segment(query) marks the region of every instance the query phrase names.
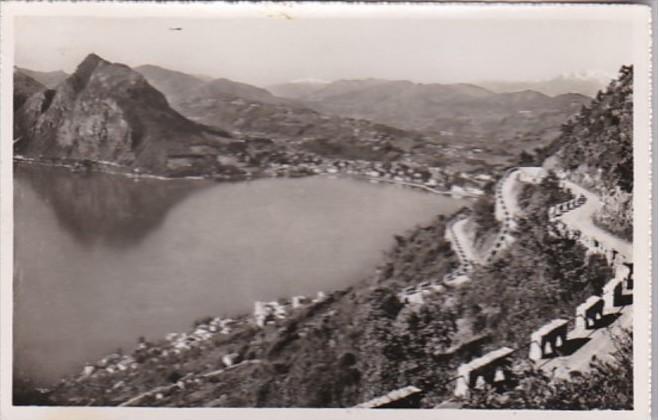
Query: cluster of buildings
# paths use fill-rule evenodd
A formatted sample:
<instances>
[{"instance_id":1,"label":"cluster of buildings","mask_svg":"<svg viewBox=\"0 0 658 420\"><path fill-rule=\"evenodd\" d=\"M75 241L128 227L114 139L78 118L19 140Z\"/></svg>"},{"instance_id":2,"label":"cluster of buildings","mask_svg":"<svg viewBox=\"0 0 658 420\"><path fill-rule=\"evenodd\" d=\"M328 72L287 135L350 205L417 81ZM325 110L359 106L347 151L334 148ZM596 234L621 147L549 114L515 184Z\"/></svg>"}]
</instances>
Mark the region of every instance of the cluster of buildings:
<instances>
[{"instance_id":1,"label":"cluster of buildings","mask_svg":"<svg viewBox=\"0 0 658 420\"><path fill-rule=\"evenodd\" d=\"M452 172L449 168L435 167L417 162L412 155L404 154L399 160L391 161L371 161L360 159L330 159L308 151L300 150L291 143L286 147L272 147L272 142L258 139L250 142L250 148L235 153L236 165L257 166L261 168L264 175L272 177L292 177L319 174L336 175L341 174L365 177L375 181L380 180L399 183L405 183L444 190L460 195L481 195L485 185L494 179L491 175L478 171L472 173Z\"/></svg>"},{"instance_id":2,"label":"cluster of buildings","mask_svg":"<svg viewBox=\"0 0 658 420\"><path fill-rule=\"evenodd\" d=\"M412 305L423 305L425 301L425 298L434 294L444 292L446 288L440 282L434 281L425 281L416 286L409 286L404 289L397 295L401 303Z\"/></svg>"},{"instance_id":3,"label":"cluster of buildings","mask_svg":"<svg viewBox=\"0 0 658 420\"><path fill-rule=\"evenodd\" d=\"M312 304L319 303L326 300L327 296L323 291L319 291L316 297L312 299L304 296L294 296L289 299L282 299L275 301L266 302L258 301L254 302L254 308L253 315L256 325L262 328L271 324L275 324L277 320L282 320L289 316L290 312L296 309Z\"/></svg>"},{"instance_id":4,"label":"cluster of buildings","mask_svg":"<svg viewBox=\"0 0 658 420\"><path fill-rule=\"evenodd\" d=\"M156 361L160 359L182 354L194 348L199 347L218 334L227 335L232 333L238 325L238 320L216 317L197 324L192 332L170 333L164 337L164 343L154 344L141 339L132 355L113 353L94 363L87 364L77 379L86 379L93 376L111 374L137 368L146 360ZM327 299L327 295L320 290L314 298L300 296L268 302L255 302L253 315L255 324L261 328L286 318L296 309L322 302ZM239 353L228 353L222 357L222 362L227 368L239 362Z\"/></svg>"},{"instance_id":5,"label":"cluster of buildings","mask_svg":"<svg viewBox=\"0 0 658 420\"><path fill-rule=\"evenodd\" d=\"M452 172L449 168L428 166L415 162L410 158L401 159L396 161L371 161L359 159L328 159L312 153L289 149L268 152L266 157L255 157L246 152L240 152L237 156L238 161L242 164L262 167L261 173L268 177L297 177L324 174L325 175L346 175L366 178L372 182L386 182L437 190L457 196L478 196L483 195L485 186L494 179L491 175L480 171L470 172ZM254 176L245 170L243 174ZM229 176L235 174L225 174Z\"/></svg>"},{"instance_id":6,"label":"cluster of buildings","mask_svg":"<svg viewBox=\"0 0 658 420\"><path fill-rule=\"evenodd\" d=\"M154 344L141 340L132 355L113 353L94 363L87 364L83 369L80 377L84 379L100 373L111 374L137 368L141 360L162 358L183 353L207 341L217 334L230 334L236 323L232 318L223 319L216 317L205 323L198 324L191 333L170 333L165 336L165 345Z\"/></svg>"},{"instance_id":7,"label":"cluster of buildings","mask_svg":"<svg viewBox=\"0 0 658 420\"><path fill-rule=\"evenodd\" d=\"M322 158L316 155L304 152L291 152L279 156L275 154L268 159L265 171L268 175L277 176L293 176L297 174L323 174L334 175L341 174L387 179L400 182L418 183L431 187L443 187L447 178L440 168L428 168L417 165L395 162L368 161L364 160L330 159Z\"/></svg>"},{"instance_id":8,"label":"cluster of buildings","mask_svg":"<svg viewBox=\"0 0 658 420\"><path fill-rule=\"evenodd\" d=\"M208 340L217 334L230 334L236 321L230 318L224 319L215 316L210 322L198 324L193 332L189 333L170 333L165 336L166 341L169 342L174 353L179 353L188 350L204 341ZM162 355L165 356L167 351L165 350Z\"/></svg>"},{"instance_id":9,"label":"cluster of buildings","mask_svg":"<svg viewBox=\"0 0 658 420\"><path fill-rule=\"evenodd\" d=\"M84 366L81 374L81 378L87 378L93 375L99 374L102 372L106 374L112 374L118 372L125 371L129 369L135 369L139 366L136 360L132 355L125 355L114 353L105 357L94 364L88 364Z\"/></svg>"}]
</instances>

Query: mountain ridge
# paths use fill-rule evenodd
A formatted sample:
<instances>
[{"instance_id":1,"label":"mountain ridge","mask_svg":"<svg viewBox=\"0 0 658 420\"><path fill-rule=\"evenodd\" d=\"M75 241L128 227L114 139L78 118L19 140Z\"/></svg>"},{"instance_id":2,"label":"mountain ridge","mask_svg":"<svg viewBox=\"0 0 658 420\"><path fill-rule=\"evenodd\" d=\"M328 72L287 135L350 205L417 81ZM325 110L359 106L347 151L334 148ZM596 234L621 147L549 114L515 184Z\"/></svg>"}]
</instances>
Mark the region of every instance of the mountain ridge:
<instances>
[{"instance_id":1,"label":"mountain ridge","mask_svg":"<svg viewBox=\"0 0 658 420\"><path fill-rule=\"evenodd\" d=\"M500 93L528 89L532 89L551 96L556 96L568 93L579 93L583 95L591 97L595 96L598 91L604 89L613 78L606 75L594 74L576 74L562 74L550 79L545 80L525 81L508 81L484 80L475 83L495 92Z\"/></svg>"},{"instance_id":2,"label":"mountain ridge","mask_svg":"<svg viewBox=\"0 0 658 420\"><path fill-rule=\"evenodd\" d=\"M188 163L195 162L199 170L211 170L216 155L225 143L229 142L230 134L222 130L208 127L188 120L170 107L164 95L150 85L142 75L122 63L111 63L92 53L79 64L75 72L53 89L47 89L36 95L31 96L19 110L15 118L16 130L24 139L17 146L17 151L27 157L82 160L109 161L134 169L157 173L164 173L194 170L181 160L177 166L174 155L190 155Z\"/></svg>"},{"instance_id":3,"label":"mountain ridge","mask_svg":"<svg viewBox=\"0 0 658 420\"><path fill-rule=\"evenodd\" d=\"M48 88L53 88L69 76L69 74L65 72L60 70L52 71L39 71L28 69L23 67L15 66L15 69L39 82Z\"/></svg>"},{"instance_id":4,"label":"mountain ridge","mask_svg":"<svg viewBox=\"0 0 658 420\"><path fill-rule=\"evenodd\" d=\"M15 112L18 109L26 102L29 97L38 92L46 89L46 86L36 80L15 67L13 75L14 79L13 108Z\"/></svg>"},{"instance_id":5,"label":"mountain ridge","mask_svg":"<svg viewBox=\"0 0 658 420\"><path fill-rule=\"evenodd\" d=\"M231 130L239 135L271 138L286 144L294 143L298 147L328 157L346 157L382 160L394 159L402 154L404 148L408 148L421 136L417 133L363 120L324 115L295 100L280 98L265 89L219 77L207 82L194 82L193 88L182 94L170 89L172 81L183 77L180 72L159 68L157 72L147 68L144 72L147 79L155 86L159 86L174 108L190 119L209 126L218 126ZM367 142L373 138L385 143L376 149ZM185 78L194 76L183 74Z\"/></svg>"}]
</instances>

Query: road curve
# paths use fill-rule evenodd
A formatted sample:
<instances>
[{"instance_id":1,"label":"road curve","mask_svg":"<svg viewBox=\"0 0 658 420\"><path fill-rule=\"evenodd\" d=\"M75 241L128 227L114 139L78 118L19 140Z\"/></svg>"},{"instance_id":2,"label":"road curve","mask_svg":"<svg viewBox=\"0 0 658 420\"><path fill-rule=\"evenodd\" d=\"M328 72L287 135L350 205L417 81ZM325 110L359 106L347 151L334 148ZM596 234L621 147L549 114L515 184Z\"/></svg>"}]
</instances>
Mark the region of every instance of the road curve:
<instances>
[{"instance_id":1,"label":"road curve","mask_svg":"<svg viewBox=\"0 0 658 420\"><path fill-rule=\"evenodd\" d=\"M631 329L633 325L633 306L622 306L618 313L611 315L619 317L606 327L593 330L586 335L581 331L575 330L570 332L568 340L584 342L584 344L571 354L547 360L539 367L545 372L560 378L568 379L572 371L586 372L591 369L591 362L594 355L601 359L608 358L617 347L613 337L619 333L621 328ZM580 205L558 216L561 221L571 229L578 231L584 236L597 240L605 249L613 249L620 253L628 261L632 261L632 243L616 236L602 229L594 224L593 217L602 207L602 203L596 194L570 181L564 180L563 185L577 197L584 196L586 200Z\"/></svg>"},{"instance_id":2,"label":"road curve","mask_svg":"<svg viewBox=\"0 0 658 420\"><path fill-rule=\"evenodd\" d=\"M614 235L594 224L593 219L594 214L602 208L602 204L597 195L574 183L569 181L563 181L565 186L576 196L582 195L586 198L586 202L581 206L563 214L560 218L567 226L573 229L579 230L581 234L595 239L601 243L606 249L614 249L624 256L627 261L632 261L632 243Z\"/></svg>"}]
</instances>

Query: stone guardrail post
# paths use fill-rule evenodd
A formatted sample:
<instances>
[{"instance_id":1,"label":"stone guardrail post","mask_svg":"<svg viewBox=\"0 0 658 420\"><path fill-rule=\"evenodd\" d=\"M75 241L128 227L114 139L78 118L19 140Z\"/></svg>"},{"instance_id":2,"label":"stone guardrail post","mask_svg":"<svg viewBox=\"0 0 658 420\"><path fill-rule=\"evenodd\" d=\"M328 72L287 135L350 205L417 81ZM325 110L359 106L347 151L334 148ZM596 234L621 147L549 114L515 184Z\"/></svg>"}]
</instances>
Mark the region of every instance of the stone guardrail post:
<instances>
[{"instance_id":1,"label":"stone guardrail post","mask_svg":"<svg viewBox=\"0 0 658 420\"><path fill-rule=\"evenodd\" d=\"M617 250L615 249L608 249L605 254L606 261L607 261L609 265L614 266L616 261L619 254Z\"/></svg>"},{"instance_id":2,"label":"stone guardrail post","mask_svg":"<svg viewBox=\"0 0 658 420\"><path fill-rule=\"evenodd\" d=\"M634 283L633 276L633 263L631 262L622 262L622 265L619 267L626 267L627 271L625 276L626 282L626 288L629 290L633 290Z\"/></svg>"},{"instance_id":3,"label":"stone guardrail post","mask_svg":"<svg viewBox=\"0 0 658 420\"><path fill-rule=\"evenodd\" d=\"M556 319L543 326L531 334L531 341L529 353L529 358L534 361L540 360L547 357L558 355L560 350L563 348L567 341L568 320L560 319Z\"/></svg>"},{"instance_id":4,"label":"stone guardrail post","mask_svg":"<svg viewBox=\"0 0 658 420\"><path fill-rule=\"evenodd\" d=\"M604 297L606 311L609 311L619 307L632 304L633 300L633 296L632 292L625 288L626 279L622 278L614 278L606 284L603 289L603 299Z\"/></svg>"},{"instance_id":5,"label":"stone guardrail post","mask_svg":"<svg viewBox=\"0 0 658 420\"><path fill-rule=\"evenodd\" d=\"M632 304L633 302L633 292L632 263L624 263L624 264L616 266L615 277L604 286L604 296L606 307L606 309L612 309Z\"/></svg>"},{"instance_id":6,"label":"stone guardrail post","mask_svg":"<svg viewBox=\"0 0 658 420\"><path fill-rule=\"evenodd\" d=\"M583 205L588 200L582 195L565 202L561 203L551 206L548 210L548 214L549 220L552 220L563 215L568 212Z\"/></svg>"},{"instance_id":7,"label":"stone guardrail post","mask_svg":"<svg viewBox=\"0 0 658 420\"><path fill-rule=\"evenodd\" d=\"M580 332L596 328L599 322L603 317L604 306L605 302L600 296L591 296L583 303L576 308L576 330Z\"/></svg>"},{"instance_id":8,"label":"stone guardrail post","mask_svg":"<svg viewBox=\"0 0 658 420\"><path fill-rule=\"evenodd\" d=\"M481 357L459 366L458 371L458 377L454 392L455 396L464 398L468 397L470 388L482 389L486 384L495 386L503 383L508 380L510 375L509 368L510 363L509 356L515 351L507 346L488 353Z\"/></svg>"}]
</instances>

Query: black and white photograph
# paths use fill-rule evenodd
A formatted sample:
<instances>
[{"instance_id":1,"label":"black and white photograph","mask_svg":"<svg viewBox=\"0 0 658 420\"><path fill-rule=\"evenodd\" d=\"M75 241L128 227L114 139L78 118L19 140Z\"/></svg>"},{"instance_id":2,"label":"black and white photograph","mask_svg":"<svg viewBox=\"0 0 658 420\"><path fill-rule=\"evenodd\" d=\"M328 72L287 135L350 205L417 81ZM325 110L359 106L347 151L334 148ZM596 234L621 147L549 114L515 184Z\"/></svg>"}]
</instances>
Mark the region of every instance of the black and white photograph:
<instances>
[{"instance_id":1,"label":"black and white photograph","mask_svg":"<svg viewBox=\"0 0 658 420\"><path fill-rule=\"evenodd\" d=\"M168 408L150 419L191 408L330 409L317 412L357 418L371 409L410 409L394 413L485 416L517 410L544 410L577 418L595 409L609 418L648 418L650 247L649 7L636 5L402 5L240 4L50 3L9 1L3 5L2 70L2 400L9 419L48 418L48 410L79 408L124 418L128 408Z\"/></svg>"}]
</instances>

